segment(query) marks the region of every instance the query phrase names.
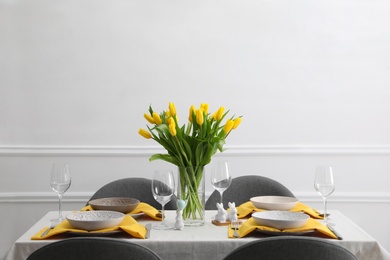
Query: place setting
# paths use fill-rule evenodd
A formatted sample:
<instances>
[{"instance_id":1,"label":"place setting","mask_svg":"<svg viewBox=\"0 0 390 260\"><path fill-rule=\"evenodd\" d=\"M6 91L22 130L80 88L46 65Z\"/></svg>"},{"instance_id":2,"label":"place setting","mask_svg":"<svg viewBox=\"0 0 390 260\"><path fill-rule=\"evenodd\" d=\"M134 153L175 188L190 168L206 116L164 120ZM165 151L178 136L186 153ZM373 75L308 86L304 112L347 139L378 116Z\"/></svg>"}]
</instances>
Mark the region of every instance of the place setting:
<instances>
[{"instance_id":1,"label":"place setting","mask_svg":"<svg viewBox=\"0 0 390 260\"><path fill-rule=\"evenodd\" d=\"M66 233L67 234L81 236L107 236L116 234L124 231L126 233L135 238L145 239L148 232L146 227L140 224L131 217L119 212L111 211L92 211L90 212L77 212L69 214L64 221L60 223L53 228L44 228L31 238L33 240L47 239L53 236Z\"/></svg>"},{"instance_id":2,"label":"place setting","mask_svg":"<svg viewBox=\"0 0 390 260\"><path fill-rule=\"evenodd\" d=\"M31 237L32 240L37 240L46 239L59 234L67 234L79 236L108 236L123 232L128 234L135 238L147 238L151 227L149 223L145 226L135 220L145 215L156 220L161 220L158 210L146 203L141 202L135 198L120 197L102 198L89 201L88 205L83 208L79 211L75 211L64 217L62 213L62 198L64 194L69 188L71 184L70 168L68 164L53 164L50 179L50 185L54 191L58 194L59 200L58 218L51 219L51 225L42 229L38 233Z\"/></svg>"},{"instance_id":3,"label":"place setting","mask_svg":"<svg viewBox=\"0 0 390 260\"><path fill-rule=\"evenodd\" d=\"M239 218L243 218L246 217L254 212L260 212L266 210L287 210L295 212L303 212L311 216L312 218L321 219L324 217L320 212L305 204L301 202L296 198L292 197L278 196L256 196L258 197L253 197L247 202L242 204L237 207L238 215Z\"/></svg>"},{"instance_id":4,"label":"place setting","mask_svg":"<svg viewBox=\"0 0 390 260\"><path fill-rule=\"evenodd\" d=\"M211 172L211 183L220 195L220 203L216 203L217 213L212 219L212 223L217 226L228 226L228 236L231 238L237 238L246 236L253 231L256 231L266 235L307 235L316 232L316 231L329 238L339 238L324 222L320 222L324 217L320 212L301 202L296 197L278 196L258 196L250 198L249 201L242 204L237 207L234 202L229 202L227 210L223 206L223 193L230 187L231 181L231 176L228 163L221 161L214 163ZM318 173L316 172L315 183L318 187Z\"/></svg>"},{"instance_id":5,"label":"place setting","mask_svg":"<svg viewBox=\"0 0 390 260\"><path fill-rule=\"evenodd\" d=\"M310 218L310 216L304 213L285 211L266 211L260 212L253 213L251 217L238 227L230 225L228 232L229 238L240 238L249 235L252 231L256 231L262 234L275 236L282 235L293 235L295 236L312 234L316 231L329 238L339 239L338 237L324 225L317 220Z\"/></svg>"},{"instance_id":6,"label":"place setting","mask_svg":"<svg viewBox=\"0 0 390 260\"><path fill-rule=\"evenodd\" d=\"M228 234L229 238L239 238L244 237L254 231L267 235L307 235L316 232L328 238L342 240L342 238L328 221L327 204L327 199L333 192L335 188L333 175L331 167L317 167L314 183L315 190L323 197L324 205L324 213L322 214L318 211L300 202L297 198L282 196L262 196L252 197L249 202L244 203L237 207L237 218L244 218L250 216L241 226L236 223L229 224Z\"/></svg>"}]
</instances>

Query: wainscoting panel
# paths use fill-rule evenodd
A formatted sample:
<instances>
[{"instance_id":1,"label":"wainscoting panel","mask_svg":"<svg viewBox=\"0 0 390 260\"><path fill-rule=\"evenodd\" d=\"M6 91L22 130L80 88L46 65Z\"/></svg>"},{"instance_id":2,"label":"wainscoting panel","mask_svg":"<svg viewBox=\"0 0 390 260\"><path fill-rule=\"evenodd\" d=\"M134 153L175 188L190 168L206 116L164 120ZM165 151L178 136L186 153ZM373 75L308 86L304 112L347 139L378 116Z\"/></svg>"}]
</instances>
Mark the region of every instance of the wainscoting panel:
<instances>
[{"instance_id":1,"label":"wainscoting panel","mask_svg":"<svg viewBox=\"0 0 390 260\"><path fill-rule=\"evenodd\" d=\"M0 258L4 256L13 242L35 222L50 210L57 210L57 197L48 184L50 170L52 162L67 162L71 165L72 185L64 197L64 210L76 210L83 207L93 192L106 183L120 178L131 177L140 177L151 178L154 169L167 168L176 171L174 166L161 161L149 162L150 154L164 151L157 147L61 147L27 146L23 147L3 146L0 150L0 170L1 174L0 191L0 204L1 212L8 212L0 216L1 232ZM390 224L382 218L390 213L390 193L388 189L387 175L390 170L390 147L228 147L227 151L214 157L215 160L229 160L233 177L252 174L270 177L284 184L303 202L319 209L323 208L321 198L314 192L313 181L315 166L325 164L333 165L336 179L336 190L329 199L329 208L340 210L378 240L386 249L390 251L390 239L386 230L390 230ZM213 190L211 184L207 181L206 192L208 196ZM371 212L381 212L376 215Z\"/></svg>"}]
</instances>

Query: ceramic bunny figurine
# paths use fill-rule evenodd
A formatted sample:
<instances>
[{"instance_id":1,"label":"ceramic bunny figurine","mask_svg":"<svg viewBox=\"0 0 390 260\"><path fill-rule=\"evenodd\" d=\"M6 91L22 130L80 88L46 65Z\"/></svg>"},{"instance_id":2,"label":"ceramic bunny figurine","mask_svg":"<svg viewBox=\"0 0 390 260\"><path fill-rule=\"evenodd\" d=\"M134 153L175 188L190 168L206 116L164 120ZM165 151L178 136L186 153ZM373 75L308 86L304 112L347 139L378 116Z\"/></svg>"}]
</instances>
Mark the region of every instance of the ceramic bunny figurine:
<instances>
[{"instance_id":1,"label":"ceramic bunny figurine","mask_svg":"<svg viewBox=\"0 0 390 260\"><path fill-rule=\"evenodd\" d=\"M223 208L223 203L217 203L216 205L218 209L218 213L215 216L215 221L220 222L218 223L222 223L226 222L227 215L227 211Z\"/></svg>"},{"instance_id":2,"label":"ceramic bunny figurine","mask_svg":"<svg viewBox=\"0 0 390 260\"><path fill-rule=\"evenodd\" d=\"M186 207L187 201L183 200L177 200L177 206L176 217L176 221L174 225L174 229L177 230L183 230L184 228L184 222L182 216L182 210Z\"/></svg>"},{"instance_id":3,"label":"ceramic bunny figurine","mask_svg":"<svg viewBox=\"0 0 390 260\"><path fill-rule=\"evenodd\" d=\"M227 219L228 221L233 222L238 221L237 212L237 210L235 206L235 202L229 202L228 205L230 209L230 210L228 214Z\"/></svg>"}]
</instances>

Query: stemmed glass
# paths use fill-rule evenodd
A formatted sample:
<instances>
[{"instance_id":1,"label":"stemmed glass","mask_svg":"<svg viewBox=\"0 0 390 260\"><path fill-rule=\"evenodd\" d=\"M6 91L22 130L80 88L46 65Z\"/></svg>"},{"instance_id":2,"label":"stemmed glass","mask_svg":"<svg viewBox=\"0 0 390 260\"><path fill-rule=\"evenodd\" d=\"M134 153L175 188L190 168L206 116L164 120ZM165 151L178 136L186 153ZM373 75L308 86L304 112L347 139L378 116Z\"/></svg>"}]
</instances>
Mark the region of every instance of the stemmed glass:
<instances>
[{"instance_id":1,"label":"stemmed glass","mask_svg":"<svg viewBox=\"0 0 390 260\"><path fill-rule=\"evenodd\" d=\"M60 222L64 220L65 219L62 215L62 199L63 195L69 188L71 184L71 181L70 168L68 164L60 164L54 163L52 166L51 174L50 179L50 185L53 190L58 194L59 202L59 213L58 218L50 220L53 222Z\"/></svg>"},{"instance_id":2,"label":"stemmed glass","mask_svg":"<svg viewBox=\"0 0 390 260\"><path fill-rule=\"evenodd\" d=\"M165 221L164 208L165 204L169 202L174 194L175 186L174 176L172 171L166 170L161 170L159 171L155 171L153 176L152 185L152 192L155 199L158 202L162 205L162 222L158 225L153 226L154 229L163 230L172 229L172 227L167 225Z\"/></svg>"},{"instance_id":3,"label":"stemmed glass","mask_svg":"<svg viewBox=\"0 0 390 260\"><path fill-rule=\"evenodd\" d=\"M317 192L322 196L324 204L324 217L323 222L324 224L328 224L327 219L327 200L330 195L334 192L335 188L335 183L333 174L333 170L331 166L319 166L318 168L317 166L314 182L314 186Z\"/></svg>"},{"instance_id":4,"label":"stemmed glass","mask_svg":"<svg viewBox=\"0 0 390 260\"><path fill-rule=\"evenodd\" d=\"M230 173L229 166L228 162L224 161L218 161L213 164L213 165L211 173L211 182L213 187L220 193L221 199L221 205L223 202L223 192L230 186L232 179Z\"/></svg>"}]
</instances>

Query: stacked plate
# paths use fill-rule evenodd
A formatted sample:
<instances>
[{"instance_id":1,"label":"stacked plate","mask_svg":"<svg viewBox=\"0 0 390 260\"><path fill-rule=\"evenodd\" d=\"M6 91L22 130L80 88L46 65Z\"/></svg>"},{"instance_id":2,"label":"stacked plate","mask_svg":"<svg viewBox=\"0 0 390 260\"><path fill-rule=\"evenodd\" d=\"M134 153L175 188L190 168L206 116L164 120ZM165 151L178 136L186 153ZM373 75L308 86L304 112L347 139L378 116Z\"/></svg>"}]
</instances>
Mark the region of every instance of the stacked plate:
<instances>
[{"instance_id":1,"label":"stacked plate","mask_svg":"<svg viewBox=\"0 0 390 260\"><path fill-rule=\"evenodd\" d=\"M275 196L260 196L256 197L252 197L250 200L255 207L261 209L268 211L252 213L252 216L258 225L265 226L273 227L281 230L301 227L306 224L310 217L309 215L299 212L290 212L291 209L294 208L299 201L295 197Z\"/></svg>"},{"instance_id":2,"label":"stacked plate","mask_svg":"<svg viewBox=\"0 0 390 260\"><path fill-rule=\"evenodd\" d=\"M265 226L273 227L282 230L286 229L299 228L306 224L310 217L309 215L300 212L278 211L266 211L264 212L257 212L252 214L252 216L258 225Z\"/></svg>"},{"instance_id":3,"label":"stacked plate","mask_svg":"<svg viewBox=\"0 0 390 260\"><path fill-rule=\"evenodd\" d=\"M260 196L256 197L252 197L250 200L255 207L260 209L271 210L289 210L293 208L298 202L297 198L292 197L278 196Z\"/></svg>"},{"instance_id":4,"label":"stacked plate","mask_svg":"<svg viewBox=\"0 0 390 260\"><path fill-rule=\"evenodd\" d=\"M95 210L102 210L115 211L123 213L129 213L135 209L139 204L141 202L137 199L124 197L112 197L108 198L102 198L89 201L89 205Z\"/></svg>"},{"instance_id":5,"label":"stacked plate","mask_svg":"<svg viewBox=\"0 0 390 260\"><path fill-rule=\"evenodd\" d=\"M125 215L123 213L112 211L86 211L84 212L78 212L67 215L67 221L71 224L73 228L80 229L88 231L92 231L112 227L118 225L121 223Z\"/></svg>"}]
</instances>

